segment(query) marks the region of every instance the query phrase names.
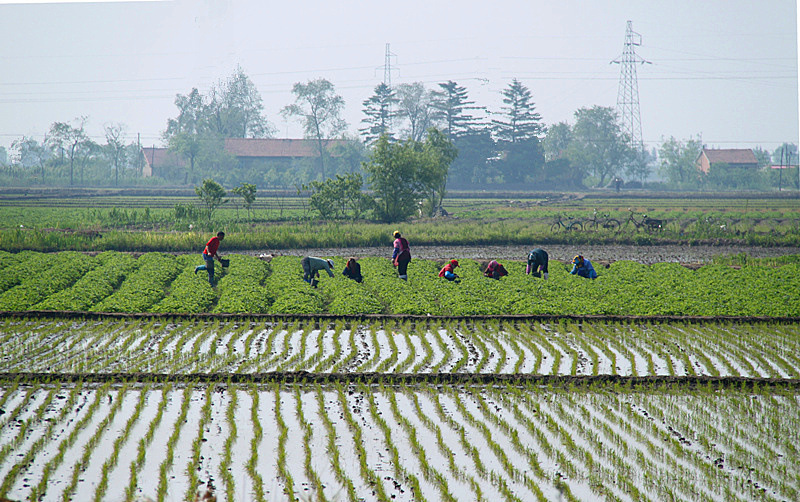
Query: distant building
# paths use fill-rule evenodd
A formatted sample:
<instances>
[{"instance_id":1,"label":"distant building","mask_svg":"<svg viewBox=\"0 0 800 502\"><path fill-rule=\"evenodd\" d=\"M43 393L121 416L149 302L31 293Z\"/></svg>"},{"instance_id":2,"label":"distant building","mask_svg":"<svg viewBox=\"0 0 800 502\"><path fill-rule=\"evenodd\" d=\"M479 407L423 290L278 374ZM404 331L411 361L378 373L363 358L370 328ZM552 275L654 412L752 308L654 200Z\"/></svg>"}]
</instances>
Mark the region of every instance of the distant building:
<instances>
[{"instance_id":1,"label":"distant building","mask_svg":"<svg viewBox=\"0 0 800 502\"><path fill-rule=\"evenodd\" d=\"M717 164L723 164L732 167L752 169L758 169L758 162L752 149L713 149L703 148L697 159L696 163L699 169L704 173L708 173L712 165Z\"/></svg>"},{"instance_id":2,"label":"distant building","mask_svg":"<svg viewBox=\"0 0 800 502\"><path fill-rule=\"evenodd\" d=\"M239 167L244 168L274 167L281 166L285 168L289 166L293 160L319 158L317 141L310 139L285 139L263 138L254 139L236 138L227 138L223 149L238 160ZM168 148L143 147L142 151L145 161L143 176L160 176L167 170L186 167L186 160L170 152ZM347 140L324 140L323 145L329 152L331 147L348 144Z\"/></svg>"}]
</instances>

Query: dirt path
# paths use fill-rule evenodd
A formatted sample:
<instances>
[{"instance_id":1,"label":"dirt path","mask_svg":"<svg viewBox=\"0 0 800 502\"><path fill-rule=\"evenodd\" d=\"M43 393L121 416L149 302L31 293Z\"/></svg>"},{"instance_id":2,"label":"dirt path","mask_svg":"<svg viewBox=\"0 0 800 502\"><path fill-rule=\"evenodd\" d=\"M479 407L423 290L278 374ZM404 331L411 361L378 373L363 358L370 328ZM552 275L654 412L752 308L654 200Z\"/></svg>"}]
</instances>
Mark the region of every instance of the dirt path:
<instances>
[{"instance_id":1,"label":"dirt path","mask_svg":"<svg viewBox=\"0 0 800 502\"><path fill-rule=\"evenodd\" d=\"M549 245L544 247L552 260L569 261L577 254L581 254L595 262L606 263L622 260L631 260L646 264L669 262L688 264L696 264L708 262L716 256L746 253L752 257L763 258L794 254L800 254L800 247L712 246L692 246L670 245L648 246L618 245ZM528 253L535 245L523 246L416 246L412 245L411 251L415 258L444 260L455 258L513 260L525 260ZM311 256L353 256L357 257L374 256L391 256L391 246L381 247L284 249L256 250L238 253L257 255L266 252L276 255Z\"/></svg>"}]
</instances>

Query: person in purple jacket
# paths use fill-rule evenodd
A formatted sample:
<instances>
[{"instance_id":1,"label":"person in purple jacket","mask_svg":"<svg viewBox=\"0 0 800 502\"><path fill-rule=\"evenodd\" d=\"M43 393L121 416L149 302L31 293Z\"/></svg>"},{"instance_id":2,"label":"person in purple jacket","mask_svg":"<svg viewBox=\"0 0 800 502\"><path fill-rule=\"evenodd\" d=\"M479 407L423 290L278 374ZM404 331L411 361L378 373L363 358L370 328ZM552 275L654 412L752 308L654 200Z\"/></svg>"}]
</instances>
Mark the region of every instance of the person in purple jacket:
<instances>
[{"instance_id":1,"label":"person in purple jacket","mask_svg":"<svg viewBox=\"0 0 800 502\"><path fill-rule=\"evenodd\" d=\"M573 261L573 268L569 274L576 274L581 277L593 279L597 279L597 274L590 261L582 256L580 255L576 255Z\"/></svg>"}]
</instances>

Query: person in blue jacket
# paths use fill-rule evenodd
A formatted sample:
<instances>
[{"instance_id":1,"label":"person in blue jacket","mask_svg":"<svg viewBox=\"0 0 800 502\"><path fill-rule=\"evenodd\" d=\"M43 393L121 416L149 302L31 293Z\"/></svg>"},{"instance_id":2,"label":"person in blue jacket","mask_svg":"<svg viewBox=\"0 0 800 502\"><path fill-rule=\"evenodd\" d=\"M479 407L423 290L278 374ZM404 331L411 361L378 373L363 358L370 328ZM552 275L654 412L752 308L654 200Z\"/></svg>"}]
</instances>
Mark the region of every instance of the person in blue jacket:
<instances>
[{"instance_id":1,"label":"person in blue jacket","mask_svg":"<svg viewBox=\"0 0 800 502\"><path fill-rule=\"evenodd\" d=\"M578 276L593 279L597 279L597 274L590 261L582 256L580 255L576 255L573 261L573 267L570 274L577 274Z\"/></svg>"}]
</instances>

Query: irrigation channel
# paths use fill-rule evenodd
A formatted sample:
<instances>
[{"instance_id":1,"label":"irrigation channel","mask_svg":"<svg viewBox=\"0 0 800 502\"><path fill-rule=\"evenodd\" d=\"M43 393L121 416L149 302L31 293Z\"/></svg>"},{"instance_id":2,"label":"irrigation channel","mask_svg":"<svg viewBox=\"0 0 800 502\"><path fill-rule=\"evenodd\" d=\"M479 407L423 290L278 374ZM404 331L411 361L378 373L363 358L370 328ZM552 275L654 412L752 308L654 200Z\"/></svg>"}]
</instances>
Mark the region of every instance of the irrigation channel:
<instances>
[{"instance_id":1,"label":"irrigation channel","mask_svg":"<svg viewBox=\"0 0 800 502\"><path fill-rule=\"evenodd\" d=\"M294 316L202 316L7 313L0 316L0 494L10 500L194 500L198 494L213 494L217 500L782 500L800 500L800 323L799 319L562 317Z\"/></svg>"}]
</instances>

